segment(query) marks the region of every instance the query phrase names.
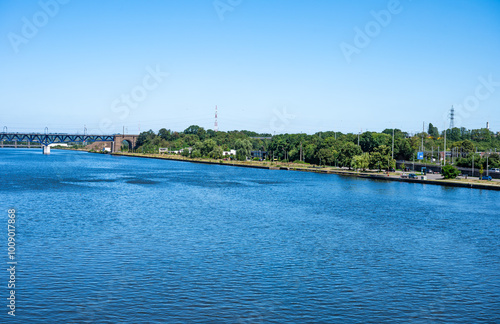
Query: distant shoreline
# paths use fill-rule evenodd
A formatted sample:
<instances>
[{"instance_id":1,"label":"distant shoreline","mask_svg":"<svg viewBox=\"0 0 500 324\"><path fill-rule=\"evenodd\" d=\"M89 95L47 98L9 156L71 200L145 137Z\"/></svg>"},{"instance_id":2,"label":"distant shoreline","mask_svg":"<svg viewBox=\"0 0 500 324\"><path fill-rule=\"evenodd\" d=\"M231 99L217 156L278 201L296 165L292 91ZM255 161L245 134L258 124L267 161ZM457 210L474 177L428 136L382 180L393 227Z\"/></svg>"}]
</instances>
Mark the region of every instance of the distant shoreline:
<instances>
[{"instance_id":1,"label":"distant shoreline","mask_svg":"<svg viewBox=\"0 0 500 324\"><path fill-rule=\"evenodd\" d=\"M496 184L490 184L474 183L462 179L450 180L428 180L416 179L400 178L398 174L392 173L388 176L387 174L367 172L359 172L348 170L335 169L328 167L310 166L306 166L290 163L285 166L281 164L269 165L257 165L263 162L225 161L221 162L218 160L196 159L174 157L167 155L140 154L136 153L111 153L111 155L116 156L134 157L156 159L205 164L223 165L228 166L252 168L272 170L279 170L296 171L329 174L335 174L345 176L351 176L361 178L378 180L425 184L465 188L478 189L495 190L500 191L500 183Z\"/></svg>"}]
</instances>

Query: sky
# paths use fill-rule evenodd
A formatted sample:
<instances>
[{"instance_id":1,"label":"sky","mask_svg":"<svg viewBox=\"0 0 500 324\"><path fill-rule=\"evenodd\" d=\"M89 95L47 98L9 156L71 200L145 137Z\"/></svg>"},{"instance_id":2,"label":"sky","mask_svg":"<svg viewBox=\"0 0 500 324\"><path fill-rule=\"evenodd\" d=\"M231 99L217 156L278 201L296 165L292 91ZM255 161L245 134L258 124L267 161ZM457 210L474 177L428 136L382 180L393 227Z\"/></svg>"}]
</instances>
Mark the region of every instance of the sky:
<instances>
[{"instance_id":1,"label":"sky","mask_svg":"<svg viewBox=\"0 0 500 324\"><path fill-rule=\"evenodd\" d=\"M450 124L449 115L451 107L455 108L455 126L471 129L482 128L489 122L491 130L500 132L500 1L421 0L347 1L178 0L120 1L46 0L34 1L0 0L0 126L10 132L49 132L108 134L121 133L134 134L151 129L156 132L162 127L180 132L192 124L213 130L217 105L219 131L250 130L262 133L312 133L331 130L354 133L398 128L411 133L420 131L430 123L442 130Z\"/></svg>"}]
</instances>

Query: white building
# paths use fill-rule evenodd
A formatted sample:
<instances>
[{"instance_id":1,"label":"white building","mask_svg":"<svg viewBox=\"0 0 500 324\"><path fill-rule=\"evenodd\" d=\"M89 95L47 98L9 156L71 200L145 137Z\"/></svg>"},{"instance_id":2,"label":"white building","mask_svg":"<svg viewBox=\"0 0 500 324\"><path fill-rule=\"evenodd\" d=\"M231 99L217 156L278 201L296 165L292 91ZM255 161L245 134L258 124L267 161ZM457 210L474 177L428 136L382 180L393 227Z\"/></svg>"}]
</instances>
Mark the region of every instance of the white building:
<instances>
[{"instance_id":1,"label":"white building","mask_svg":"<svg viewBox=\"0 0 500 324\"><path fill-rule=\"evenodd\" d=\"M237 155L236 154L236 150L232 149L229 151L223 151L223 156Z\"/></svg>"},{"instance_id":2,"label":"white building","mask_svg":"<svg viewBox=\"0 0 500 324\"><path fill-rule=\"evenodd\" d=\"M64 147L68 147L68 144L66 143L52 143L47 146L52 147L59 146Z\"/></svg>"}]
</instances>

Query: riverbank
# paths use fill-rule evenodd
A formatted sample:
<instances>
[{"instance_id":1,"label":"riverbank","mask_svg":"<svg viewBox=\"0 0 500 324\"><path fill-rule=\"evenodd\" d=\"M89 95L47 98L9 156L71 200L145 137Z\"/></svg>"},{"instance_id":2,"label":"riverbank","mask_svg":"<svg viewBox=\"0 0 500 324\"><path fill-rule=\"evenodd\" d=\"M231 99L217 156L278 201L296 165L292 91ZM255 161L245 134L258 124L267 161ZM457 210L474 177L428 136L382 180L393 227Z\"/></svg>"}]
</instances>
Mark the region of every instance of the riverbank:
<instances>
[{"instance_id":1,"label":"riverbank","mask_svg":"<svg viewBox=\"0 0 500 324\"><path fill-rule=\"evenodd\" d=\"M284 163L251 161L231 161L208 159L194 159L176 155L156 154L124 153L111 153L115 156L123 156L158 159L205 164L212 164L241 167L275 170L281 170L309 172L331 174L335 174L345 176L351 176L369 179L387 181L394 181L416 183L477 189L496 190L500 190L500 181L482 181L475 179L455 179L451 180L439 179L416 179L400 178L401 172L384 173L373 171L359 172L332 167L322 167L313 165L294 163Z\"/></svg>"}]
</instances>

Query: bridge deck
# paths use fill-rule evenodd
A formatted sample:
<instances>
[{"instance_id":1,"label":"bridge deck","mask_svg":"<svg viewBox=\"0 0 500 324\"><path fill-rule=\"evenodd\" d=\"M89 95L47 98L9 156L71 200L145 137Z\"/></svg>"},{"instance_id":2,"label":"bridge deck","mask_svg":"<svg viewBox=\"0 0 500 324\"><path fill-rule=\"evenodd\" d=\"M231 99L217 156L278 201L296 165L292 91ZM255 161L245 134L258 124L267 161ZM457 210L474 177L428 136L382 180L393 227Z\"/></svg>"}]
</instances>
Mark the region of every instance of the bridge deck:
<instances>
[{"instance_id":1,"label":"bridge deck","mask_svg":"<svg viewBox=\"0 0 500 324\"><path fill-rule=\"evenodd\" d=\"M72 134L48 134L26 133L0 133L0 141L19 142L37 142L44 145L48 145L54 143L84 142L107 141L115 141L115 135L94 135Z\"/></svg>"}]
</instances>

